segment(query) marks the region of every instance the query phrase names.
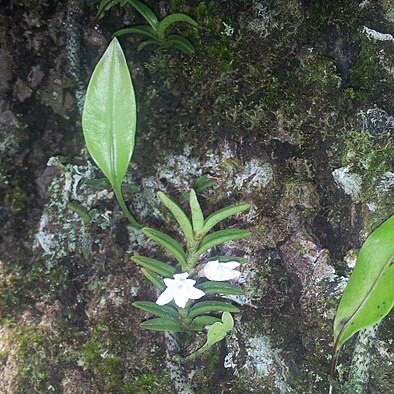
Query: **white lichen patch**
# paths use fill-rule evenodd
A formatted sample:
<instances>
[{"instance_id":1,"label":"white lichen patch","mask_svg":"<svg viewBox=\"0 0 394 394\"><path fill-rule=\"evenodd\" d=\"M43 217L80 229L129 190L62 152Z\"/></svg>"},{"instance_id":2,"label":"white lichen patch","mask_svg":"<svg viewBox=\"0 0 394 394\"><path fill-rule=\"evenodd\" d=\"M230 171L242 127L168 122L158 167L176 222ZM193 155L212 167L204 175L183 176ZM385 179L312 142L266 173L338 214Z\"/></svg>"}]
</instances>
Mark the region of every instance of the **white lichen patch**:
<instances>
[{"instance_id":1,"label":"white lichen patch","mask_svg":"<svg viewBox=\"0 0 394 394\"><path fill-rule=\"evenodd\" d=\"M263 2L258 2L254 5L255 17L247 22L247 26L246 26L248 30L257 34L262 38L266 38L269 33L269 28L271 21L271 13L269 7Z\"/></svg>"},{"instance_id":2,"label":"white lichen patch","mask_svg":"<svg viewBox=\"0 0 394 394\"><path fill-rule=\"evenodd\" d=\"M252 160L246 163L242 171L236 174L234 181L234 186L239 190L251 190L255 189L260 190L266 187L273 178L273 170L272 166L268 163L262 163L256 159L252 159Z\"/></svg>"},{"instance_id":3,"label":"white lichen patch","mask_svg":"<svg viewBox=\"0 0 394 394\"><path fill-rule=\"evenodd\" d=\"M49 200L45 207L42 217L41 217L34 247L41 247L48 258L47 262L50 266L57 260L75 252L83 252L83 250L89 248L89 235L84 225L81 216L67 206L69 203L73 203L85 212L90 215L91 221L96 223L100 227L104 229L108 228L112 219L110 212L99 212L95 210L91 210L97 202L107 200L113 198L113 193L107 189L99 190L88 186L84 181L94 179L94 169L91 163L88 162L86 166L78 166L69 164L63 165L58 158L50 158L48 162L49 167L54 166L58 169L58 174L53 180L48 190Z\"/></svg>"},{"instance_id":4,"label":"white lichen patch","mask_svg":"<svg viewBox=\"0 0 394 394\"><path fill-rule=\"evenodd\" d=\"M345 194L349 195L355 202L359 201L361 191L362 183L362 179L360 175L355 173L352 173L348 167L342 167L337 169L332 172L333 177L338 186L343 190Z\"/></svg>"},{"instance_id":5,"label":"white lichen patch","mask_svg":"<svg viewBox=\"0 0 394 394\"><path fill-rule=\"evenodd\" d=\"M244 368L251 372L255 373L260 376L266 376L270 373L270 368L274 363L274 359L272 353L273 351L271 347L269 338L264 336L254 336L256 337L251 337L246 340L245 347L247 354L246 362L245 363Z\"/></svg>"},{"instance_id":6,"label":"white lichen patch","mask_svg":"<svg viewBox=\"0 0 394 394\"><path fill-rule=\"evenodd\" d=\"M387 41L394 42L394 38L391 34L385 33L387 34L381 33L373 29L367 28L369 27L364 26L363 29L363 33L369 38L367 39L378 41Z\"/></svg>"}]
</instances>

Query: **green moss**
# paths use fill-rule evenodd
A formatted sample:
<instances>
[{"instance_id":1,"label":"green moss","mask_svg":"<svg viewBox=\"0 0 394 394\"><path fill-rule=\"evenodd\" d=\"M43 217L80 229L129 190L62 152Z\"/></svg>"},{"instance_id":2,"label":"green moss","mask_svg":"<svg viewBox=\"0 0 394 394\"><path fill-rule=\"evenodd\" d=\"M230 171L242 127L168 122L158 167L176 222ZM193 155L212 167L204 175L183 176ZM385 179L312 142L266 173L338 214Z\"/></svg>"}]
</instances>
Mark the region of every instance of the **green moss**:
<instances>
[{"instance_id":1,"label":"green moss","mask_svg":"<svg viewBox=\"0 0 394 394\"><path fill-rule=\"evenodd\" d=\"M168 378L165 374L157 375L148 372L144 372L139 375L133 378L133 382L126 385L124 389L124 394L136 394L134 393L147 394L165 391L165 387L169 387L170 383Z\"/></svg>"}]
</instances>

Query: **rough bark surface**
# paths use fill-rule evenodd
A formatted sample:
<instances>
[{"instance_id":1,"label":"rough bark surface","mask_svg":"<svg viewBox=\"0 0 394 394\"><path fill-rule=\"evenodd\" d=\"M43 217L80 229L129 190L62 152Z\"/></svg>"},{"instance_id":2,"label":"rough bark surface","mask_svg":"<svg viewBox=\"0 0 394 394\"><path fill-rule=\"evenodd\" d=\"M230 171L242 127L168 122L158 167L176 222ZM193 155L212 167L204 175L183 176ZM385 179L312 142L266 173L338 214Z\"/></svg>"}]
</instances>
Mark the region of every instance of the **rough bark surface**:
<instances>
[{"instance_id":1,"label":"rough bark surface","mask_svg":"<svg viewBox=\"0 0 394 394\"><path fill-rule=\"evenodd\" d=\"M202 175L209 175L217 184L200 196L206 214L237 201L253 204L250 212L228 221L225 225L250 229L254 236L219 249L217 254L233 254L248 258L240 281L246 295L235 300L242 311L236 318L236 331L205 357L187 365L177 385L170 379L179 372L167 367L166 352L171 351L162 334L142 331L138 324L148 316L130 305L135 300L155 300L156 294L129 258L136 253L157 257L162 253L138 231L130 228L84 147L80 121L81 100L91 72L115 29L144 22L130 7L114 7L94 26L96 1L11 0L0 3L0 347L0 393L175 393L183 385L199 393L327 393L330 385L329 368L332 346L332 323L338 303L363 239L393 211L394 163L394 7L391 1L243 0L197 1L193 0L145 1L161 17L172 12L186 12L199 22L199 33L187 33L197 48L193 55L148 47L137 53L139 35L122 41L137 93L139 115L137 144L125 185L126 199L141 223L178 235L155 195L160 189L176 200ZM392 312L376 329L350 341L343 349L334 386L340 393L394 393L394 317ZM67 205L72 202L87 211L93 219L86 224ZM362 375L351 364L356 358Z\"/></svg>"}]
</instances>

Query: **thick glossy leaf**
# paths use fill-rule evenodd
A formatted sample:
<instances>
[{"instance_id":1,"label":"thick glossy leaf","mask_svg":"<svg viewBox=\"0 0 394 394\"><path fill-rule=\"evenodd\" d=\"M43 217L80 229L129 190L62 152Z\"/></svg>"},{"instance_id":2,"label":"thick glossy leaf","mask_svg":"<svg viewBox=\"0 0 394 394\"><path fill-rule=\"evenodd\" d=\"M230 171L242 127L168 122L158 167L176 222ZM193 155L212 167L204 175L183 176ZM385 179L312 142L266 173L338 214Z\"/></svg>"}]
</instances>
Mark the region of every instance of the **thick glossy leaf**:
<instances>
[{"instance_id":1,"label":"thick glossy leaf","mask_svg":"<svg viewBox=\"0 0 394 394\"><path fill-rule=\"evenodd\" d=\"M164 38L167 29L172 25L176 23L185 23L194 27L197 27L198 25L196 21L187 15L182 13L175 13L169 15L165 17L159 22L159 26L158 27L157 32L160 36Z\"/></svg>"},{"instance_id":2,"label":"thick glossy leaf","mask_svg":"<svg viewBox=\"0 0 394 394\"><path fill-rule=\"evenodd\" d=\"M155 31L149 26L145 25L139 25L141 26L136 26L117 30L113 35L113 36L117 37L130 34L139 34L147 36L147 37L155 39L156 37Z\"/></svg>"},{"instance_id":3,"label":"thick glossy leaf","mask_svg":"<svg viewBox=\"0 0 394 394\"><path fill-rule=\"evenodd\" d=\"M239 204L226 207L215 212L210 215L206 220L202 232L205 234L209 232L215 225L229 217L239 213L245 210L250 208L250 204L249 204L243 203L245 204Z\"/></svg>"},{"instance_id":4,"label":"thick glossy leaf","mask_svg":"<svg viewBox=\"0 0 394 394\"><path fill-rule=\"evenodd\" d=\"M164 291L166 288L166 286L162 278L157 274L145 268L142 268L141 271L146 278L160 291Z\"/></svg>"},{"instance_id":5,"label":"thick glossy leaf","mask_svg":"<svg viewBox=\"0 0 394 394\"><path fill-rule=\"evenodd\" d=\"M191 211L191 212L193 227L194 232L196 232L200 231L204 224L204 216L197 198L195 191L192 189L190 190L189 203Z\"/></svg>"},{"instance_id":6,"label":"thick glossy leaf","mask_svg":"<svg viewBox=\"0 0 394 394\"><path fill-rule=\"evenodd\" d=\"M153 302L147 301L137 301L139 302L134 302L132 305L151 314L157 315L157 316L175 320L177 321L179 316L178 312L173 308L167 305L163 305L161 306Z\"/></svg>"},{"instance_id":7,"label":"thick glossy leaf","mask_svg":"<svg viewBox=\"0 0 394 394\"><path fill-rule=\"evenodd\" d=\"M219 318L207 315L202 315L204 316L197 316L197 317L193 319L192 324L193 329L196 330L201 330L205 328L206 326L210 326L218 322L221 322L221 318L220 320Z\"/></svg>"},{"instance_id":8,"label":"thick glossy leaf","mask_svg":"<svg viewBox=\"0 0 394 394\"><path fill-rule=\"evenodd\" d=\"M161 261L154 259L142 256L134 256L130 258L134 262L148 269L149 271L154 272L164 277L168 277L171 278L177 272L175 268Z\"/></svg>"},{"instance_id":9,"label":"thick glossy leaf","mask_svg":"<svg viewBox=\"0 0 394 394\"><path fill-rule=\"evenodd\" d=\"M233 285L229 283L223 282L210 281L206 281L195 286L196 287L203 291L208 295L217 294L243 295L243 291L237 286Z\"/></svg>"},{"instance_id":10,"label":"thick glossy leaf","mask_svg":"<svg viewBox=\"0 0 394 394\"><path fill-rule=\"evenodd\" d=\"M161 246L167 250L170 254L174 256L179 263L183 266L186 265L186 255L179 243L174 239L166 234L154 229L148 228L142 228L142 232Z\"/></svg>"},{"instance_id":11,"label":"thick glossy leaf","mask_svg":"<svg viewBox=\"0 0 394 394\"><path fill-rule=\"evenodd\" d=\"M211 326L208 331L207 336L207 341L204 346L210 347L216 343L224 339L228 332L232 330L234 325L234 321L230 313L224 312L222 315L222 323L218 322Z\"/></svg>"},{"instance_id":12,"label":"thick glossy leaf","mask_svg":"<svg viewBox=\"0 0 394 394\"><path fill-rule=\"evenodd\" d=\"M134 91L130 75L123 52L116 38L114 38L93 71L87 90L82 117L82 126L87 148L93 159L108 179L114 189L120 189L130 161L134 147L136 126L136 105Z\"/></svg>"},{"instance_id":13,"label":"thick glossy leaf","mask_svg":"<svg viewBox=\"0 0 394 394\"><path fill-rule=\"evenodd\" d=\"M203 240L200 246L200 248L197 252L198 255L200 255L204 252L218 245L232 240L236 240L245 238L251 235L251 232L246 230L232 229L228 229L224 230L221 230L208 235Z\"/></svg>"},{"instance_id":14,"label":"thick glossy leaf","mask_svg":"<svg viewBox=\"0 0 394 394\"><path fill-rule=\"evenodd\" d=\"M239 312L239 308L229 303L220 301L203 301L196 304L191 308L188 316L191 318L201 315L213 312L230 312L235 313Z\"/></svg>"},{"instance_id":15,"label":"thick glossy leaf","mask_svg":"<svg viewBox=\"0 0 394 394\"><path fill-rule=\"evenodd\" d=\"M394 267L393 263L394 257L394 215L372 232L363 245L359 253L356 265L346 287L338 308L334 323L334 329L335 349L336 353L344 343L355 333L362 329L377 323L390 312L394 304Z\"/></svg>"},{"instance_id":16,"label":"thick glossy leaf","mask_svg":"<svg viewBox=\"0 0 394 394\"><path fill-rule=\"evenodd\" d=\"M140 43L137 48L137 51L140 51L146 47L146 46L153 45L163 46L163 43L157 39L147 39L149 40L145 40Z\"/></svg>"},{"instance_id":17,"label":"thick glossy leaf","mask_svg":"<svg viewBox=\"0 0 394 394\"><path fill-rule=\"evenodd\" d=\"M179 332L183 331L182 326L177 322L171 319L160 317L161 318L157 318L151 319L141 323L140 326L144 329L146 329L156 331L178 332Z\"/></svg>"},{"instance_id":18,"label":"thick glossy leaf","mask_svg":"<svg viewBox=\"0 0 394 394\"><path fill-rule=\"evenodd\" d=\"M184 37L180 35L176 34L172 34L167 36L163 42L164 43L166 47L172 47L178 49L182 52L186 54L191 54L195 51L194 47L190 41Z\"/></svg>"},{"instance_id":19,"label":"thick glossy leaf","mask_svg":"<svg viewBox=\"0 0 394 394\"><path fill-rule=\"evenodd\" d=\"M159 22L156 16L152 10L142 2L138 0L128 0L129 4L133 6L143 17L152 28L153 30L157 31L158 26Z\"/></svg>"},{"instance_id":20,"label":"thick glossy leaf","mask_svg":"<svg viewBox=\"0 0 394 394\"><path fill-rule=\"evenodd\" d=\"M191 224L188 218L182 209L174 202L162 192L158 192L157 194L160 199L165 206L169 209L175 218L182 230L188 243L194 243L194 238L193 229Z\"/></svg>"}]
</instances>

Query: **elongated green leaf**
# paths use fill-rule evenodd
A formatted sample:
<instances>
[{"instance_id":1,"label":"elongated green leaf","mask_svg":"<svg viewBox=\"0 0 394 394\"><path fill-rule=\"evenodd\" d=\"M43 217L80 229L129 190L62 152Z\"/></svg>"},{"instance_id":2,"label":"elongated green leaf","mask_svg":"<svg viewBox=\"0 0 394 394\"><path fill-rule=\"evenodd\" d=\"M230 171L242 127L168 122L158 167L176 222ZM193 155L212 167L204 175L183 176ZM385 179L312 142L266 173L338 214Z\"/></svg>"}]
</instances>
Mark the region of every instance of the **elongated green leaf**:
<instances>
[{"instance_id":1,"label":"elongated green leaf","mask_svg":"<svg viewBox=\"0 0 394 394\"><path fill-rule=\"evenodd\" d=\"M113 35L113 36L117 37L125 35L134 34L139 34L144 35L150 38L156 39L156 34L154 30L149 26L145 25L138 25L140 26L135 26L127 28L120 29L116 31Z\"/></svg>"},{"instance_id":2,"label":"elongated green leaf","mask_svg":"<svg viewBox=\"0 0 394 394\"><path fill-rule=\"evenodd\" d=\"M171 34L166 37L163 41L163 45L167 47L173 47L180 50L182 52L186 54L191 54L195 52L194 46L192 44L189 40L182 36L177 34Z\"/></svg>"},{"instance_id":3,"label":"elongated green leaf","mask_svg":"<svg viewBox=\"0 0 394 394\"><path fill-rule=\"evenodd\" d=\"M187 15L182 13L175 13L167 16L162 19L159 23L157 31L158 35L164 38L167 29L172 25L176 23L185 23L194 27L197 27L198 25L196 21Z\"/></svg>"},{"instance_id":4,"label":"elongated green leaf","mask_svg":"<svg viewBox=\"0 0 394 394\"><path fill-rule=\"evenodd\" d=\"M202 315L204 316L198 316L192 320L192 326L194 330L201 330L205 328L206 326L210 326L218 322L221 322L221 319L219 318L207 315Z\"/></svg>"},{"instance_id":5,"label":"elongated green leaf","mask_svg":"<svg viewBox=\"0 0 394 394\"><path fill-rule=\"evenodd\" d=\"M197 198L195 191L192 189L190 190L189 203L191 211L191 212L193 227L194 232L196 232L200 231L204 224L204 216Z\"/></svg>"},{"instance_id":6,"label":"elongated green leaf","mask_svg":"<svg viewBox=\"0 0 394 394\"><path fill-rule=\"evenodd\" d=\"M158 260L142 256L134 256L130 258L134 262L144 267L149 270L149 271L154 272L164 277L168 277L170 278L176 273L176 269L168 264Z\"/></svg>"},{"instance_id":7,"label":"elongated green leaf","mask_svg":"<svg viewBox=\"0 0 394 394\"><path fill-rule=\"evenodd\" d=\"M193 229L191 224L188 218L182 209L174 202L162 192L158 192L157 194L160 199L165 206L169 209L175 218L182 230L188 243L194 243L194 238Z\"/></svg>"},{"instance_id":8,"label":"elongated green leaf","mask_svg":"<svg viewBox=\"0 0 394 394\"><path fill-rule=\"evenodd\" d=\"M228 229L224 230L221 230L208 235L203 240L200 246L200 248L197 252L198 255L200 255L204 252L220 244L233 240L242 239L247 237L251 235L251 232L246 230L232 229Z\"/></svg>"},{"instance_id":9,"label":"elongated green leaf","mask_svg":"<svg viewBox=\"0 0 394 394\"><path fill-rule=\"evenodd\" d=\"M215 225L229 217L237 214L245 210L250 208L250 204L243 203L245 204L242 204L232 205L219 210L213 213L206 219L202 232L205 234L209 232Z\"/></svg>"},{"instance_id":10,"label":"elongated green leaf","mask_svg":"<svg viewBox=\"0 0 394 394\"><path fill-rule=\"evenodd\" d=\"M116 4L119 3L119 0L102 0L99 5L97 13L95 18L96 20L101 18L105 11L106 11Z\"/></svg>"},{"instance_id":11,"label":"elongated green leaf","mask_svg":"<svg viewBox=\"0 0 394 394\"><path fill-rule=\"evenodd\" d=\"M138 0L128 0L129 4L133 6L143 17L152 28L153 30L157 31L158 26L159 22L156 16L152 10L142 2Z\"/></svg>"},{"instance_id":12,"label":"elongated green leaf","mask_svg":"<svg viewBox=\"0 0 394 394\"><path fill-rule=\"evenodd\" d=\"M224 294L239 295L243 295L243 291L237 286L233 285L229 283L223 282L210 281L206 281L195 286L196 287L203 291L208 295L213 294Z\"/></svg>"},{"instance_id":13,"label":"elongated green leaf","mask_svg":"<svg viewBox=\"0 0 394 394\"><path fill-rule=\"evenodd\" d=\"M166 286L162 278L157 274L145 268L142 268L141 271L146 278L160 291L164 291L166 288Z\"/></svg>"},{"instance_id":14,"label":"elongated green leaf","mask_svg":"<svg viewBox=\"0 0 394 394\"><path fill-rule=\"evenodd\" d=\"M145 48L146 46L153 45L163 46L163 43L157 39L148 39L143 41L138 45L137 50L138 52Z\"/></svg>"},{"instance_id":15,"label":"elongated green leaf","mask_svg":"<svg viewBox=\"0 0 394 394\"><path fill-rule=\"evenodd\" d=\"M175 320L177 321L179 316L178 312L173 308L167 305L163 305L161 306L153 302L147 301L138 301L131 304L134 306L151 314L157 315L157 316Z\"/></svg>"},{"instance_id":16,"label":"elongated green leaf","mask_svg":"<svg viewBox=\"0 0 394 394\"><path fill-rule=\"evenodd\" d=\"M377 323L390 312L394 304L394 267L393 263L394 257L394 214L370 234L360 250L356 265L346 287L338 308L334 323L334 329L335 351L337 352L346 341L355 333L362 329Z\"/></svg>"},{"instance_id":17,"label":"elongated green leaf","mask_svg":"<svg viewBox=\"0 0 394 394\"><path fill-rule=\"evenodd\" d=\"M220 301L203 301L196 304L191 308L188 316L191 318L201 315L213 312L230 312L235 313L239 312L239 308L229 303Z\"/></svg>"},{"instance_id":18,"label":"elongated green leaf","mask_svg":"<svg viewBox=\"0 0 394 394\"><path fill-rule=\"evenodd\" d=\"M154 229L148 228L143 228L142 231L143 233L156 242L164 248L175 257L178 262L183 266L186 264L186 257L185 253L179 243L174 239L166 234Z\"/></svg>"},{"instance_id":19,"label":"elongated green leaf","mask_svg":"<svg viewBox=\"0 0 394 394\"><path fill-rule=\"evenodd\" d=\"M179 323L174 321L174 320L162 317L158 318L151 319L141 323L140 326L141 328L156 331L179 332L183 331L182 327Z\"/></svg>"},{"instance_id":20,"label":"elongated green leaf","mask_svg":"<svg viewBox=\"0 0 394 394\"><path fill-rule=\"evenodd\" d=\"M136 126L136 105L134 91L130 75L123 52L116 38L114 38L93 71L87 90L82 117L82 126L87 148L93 159L108 179L114 189L120 189L130 161L134 147Z\"/></svg>"}]
</instances>

